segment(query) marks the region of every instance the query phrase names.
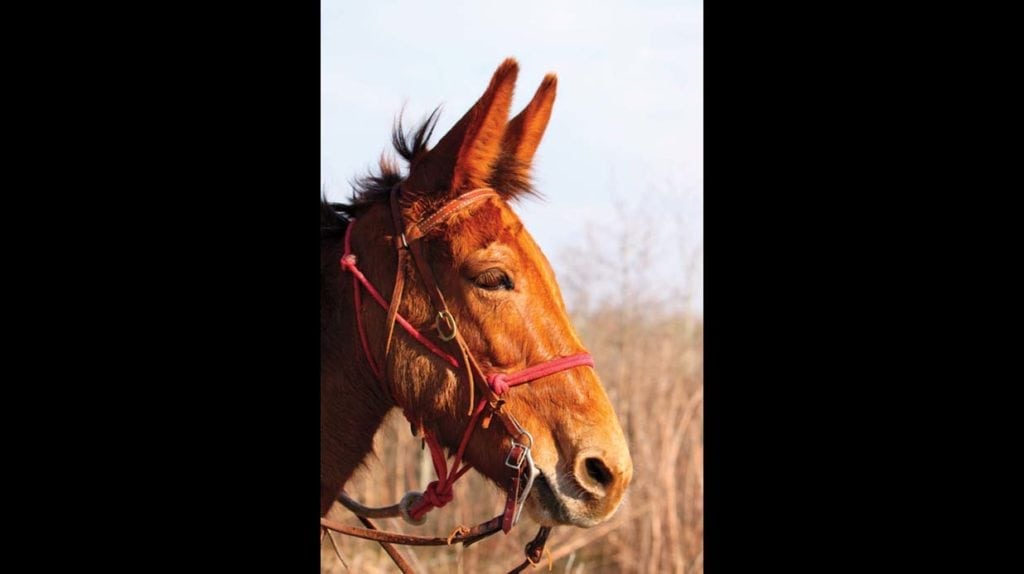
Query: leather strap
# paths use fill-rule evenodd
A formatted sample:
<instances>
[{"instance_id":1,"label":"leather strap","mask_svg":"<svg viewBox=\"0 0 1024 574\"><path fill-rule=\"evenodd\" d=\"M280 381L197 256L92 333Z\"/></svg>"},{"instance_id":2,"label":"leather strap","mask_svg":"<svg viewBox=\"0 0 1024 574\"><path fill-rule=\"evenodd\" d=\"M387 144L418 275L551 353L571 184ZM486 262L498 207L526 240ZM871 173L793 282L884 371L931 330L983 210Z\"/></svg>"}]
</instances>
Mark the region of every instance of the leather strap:
<instances>
[{"instance_id":1,"label":"leather strap","mask_svg":"<svg viewBox=\"0 0 1024 574\"><path fill-rule=\"evenodd\" d=\"M385 342L384 359L386 367L398 312L404 289L406 263L408 256L408 249L399 244L403 232L400 221L394 217L395 213L393 208L392 210L397 256L397 264L393 290L386 318L387 333Z\"/></svg>"},{"instance_id":2,"label":"leather strap","mask_svg":"<svg viewBox=\"0 0 1024 574\"><path fill-rule=\"evenodd\" d=\"M501 530L502 516L498 516L470 528L460 526L447 538L414 536L381 531L368 519L360 516L360 520L367 528L352 527L321 517L321 540L326 529L357 537L375 541L381 545L404 574L412 574L412 569L392 544L398 544L420 546L439 546L460 543L467 547ZM552 527L541 526L535 538L526 545L524 552L526 556L522 563L509 572L509 574L518 574L531 565L536 566L543 556L546 543Z\"/></svg>"},{"instance_id":3,"label":"leather strap","mask_svg":"<svg viewBox=\"0 0 1024 574\"><path fill-rule=\"evenodd\" d=\"M507 535L515 523L521 488L521 480L524 469L520 463L520 468L516 470L510 478L510 484L507 490L507 498L503 514L502 530ZM514 457L521 460L525 453L521 452L525 447L520 444L514 443L508 457Z\"/></svg>"},{"instance_id":4,"label":"leather strap","mask_svg":"<svg viewBox=\"0 0 1024 574\"><path fill-rule=\"evenodd\" d=\"M500 197L492 190L485 188L469 192L447 204L419 225L410 226L398 240L409 253L434 308L435 312L454 318L447 305L432 269L427 262L420 239L436 225L460 210L489 197ZM457 323L454 329L454 338L463 358L466 370L466 377L470 385L470 398L467 416L472 414L475 404L474 390L477 385L489 397L488 401L493 410L497 405L498 397L490 391L490 387L486 384L485 375L473 357L457 328ZM399 198L400 186L392 189L390 200L393 220L397 230L402 228L402 218ZM477 372L474 377L474 368Z\"/></svg>"},{"instance_id":5,"label":"leather strap","mask_svg":"<svg viewBox=\"0 0 1024 574\"><path fill-rule=\"evenodd\" d=\"M321 518L321 526L341 533L379 542L419 546L443 546L458 543L468 546L501 530L502 516L499 515L487 521L470 528L461 527L454 532L450 538L436 537L426 537L369 529L348 526L326 518Z\"/></svg>"},{"instance_id":6,"label":"leather strap","mask_svg":"<svg viewBox=\"0 0 1024 574\"><path fill-rule=\"evenodd\" d=\"M389 542L378 540L378 542L393 561L399 568L403 574L415 574L414 570L408 563L397 549ZM359 520L371 531L379 531L373 523L367 518L359 516Z\"/></svg>"},{"instance_id":7,"label":"leather strap","mask_svg":"<svg viewBox=\"0 0 1024 574\"><path fill-rule=\"evenodd\" d=\"M525 550L526 560L507 574L518 574L524 570L529 566L536 566L540 561L543 556L546 542L552 527L541 527L533 540L526 545Z\"/></svg>"},{"instance_id":8,"label":"leather strap","mask_svg":"<svg viewBox=\"0 0 1024 574\"><path fill-rule=\"evenodd\" d=\"M414 338L456 368L460 366L455 358L434 345L398 313L403 293L407 263L410 256L439 318L444 318L450 331L444 333L439 319L437 327L442 341L454 341L463 358L470 391L470 417L450 472L440 445L431 433L419 422L409 419L415 429L419 425L430 448L439 480L432 483L408 509L410 517L419 519L432 508L443 506L452 499L451 484L470 469L470 465L460 466L465 449L478 422L487 429L493 416L499 417L512 442L505 464L514 471L509 479L505 508L501 515L472 529L461 527L447 539L418 537L379 531L368 520L367 514L354 510L369 530L357 529L322 519L322 526L347 534L378 541L405 572L400 555L387 545L391 543L428 545L451 544L453 540L468 545L501 529L507 534L518 520L525 494L532 485L535 469L529 452L532 447L532 438L511 415L501 410L504 402L500 397L510 386L526 383L548 375L583 365L593 366L593 360L588 353L553 359L515 373L485 373L459 331L419 240L443 221L460 210L499 194L488 188L473 190L453 200L418 224L405 226L399 199L400 189L397 185L391 192L390 203L397 259L396 276L390 302L385 301L358 269L355 255L351 253L350 239L354 221L350 221L345 237L345 254L342 259L342 268L353 274L358 329L367 360L379 380L384 378L371 353L361 319L359 289L360 283L387 313L384 361L386 366L396 321ZM393 516L393 507L372 509ZM478 385L484 398L476 401L473 392ZM392 393L408 419L409 414ZM522 479L529 473L525 487ZM530 564L530 549L528 545L527 552Z\"/></svg>"},{"instance_id":9,"label":"leather strap","mask_svg":"<svg viewBox=\"0 0 1024 574\"><path fill-rule=\"evenodd\" d=\"M410 224L405 230L406 241L410 244L418 240L431 231L434 227L448 218L455 213L473 204L491 197L501 197L491 188L480 188L463 194L420 222ZM392 201L392 213L400 213L399 207L396 202ZM397 186L392 192L392 199L394 200L397 190Z\"/></svg>"}]
</instances>

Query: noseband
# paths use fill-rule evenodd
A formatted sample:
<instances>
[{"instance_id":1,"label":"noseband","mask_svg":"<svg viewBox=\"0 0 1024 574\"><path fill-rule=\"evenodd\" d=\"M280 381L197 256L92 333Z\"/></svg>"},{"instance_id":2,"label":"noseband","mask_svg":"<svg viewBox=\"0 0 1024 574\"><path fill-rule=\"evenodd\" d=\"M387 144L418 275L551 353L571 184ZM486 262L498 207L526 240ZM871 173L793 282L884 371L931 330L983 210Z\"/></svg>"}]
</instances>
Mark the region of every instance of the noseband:
<instances>
[{"instance_id":1,"label":"noseband","mask_svg":"<svg viewBox=\"0 0 1024 574\"><path fill-rule=\"evenodd\" d=\"M413 416L394 392L388 391L415 429L419 430L430 450L438 480L431 482L423 493L408 493L399 504L384 509L369 509L342 495L341 501L358 515L365 525L369 516L401 516L411 524L423 524L426 513L451 501L453 483L470 469L462 460L471 436L477 425L488 429L493 417L497 417L511 440L504 464L514 471L507 485L507 499L503 514L473 529L461 528L446 540L450 543L454 540L468 544L482 537L478 529L489 526L488 535L496 531L495 524L500 517L500 529L507 534L517 522L538 471L534 465L531 453L533 439L511 414L501 409L506 402L501 397L509 388L581 366L595 366L591 355L585 352L546 361L513 373L485 372L468 347L447 304L425 255L421 240L451 216L492 197L501 197L491 188L476 189L459 196L419 222L406 224L399 203L399 189L397 185L391 192L390 207L395 233L394 244L398 261L394 286L390 302L385 300L357 267L357 257L351 250L351 234L357 220L352 219L346 228L341 268L352 275L356 321L364 356L371 372L380 384L391 390L382 367L386 367L396 322L414 339L458 372L464 371L470 394L469 420L450 468L434 431ZM434 343L398 313L404 289L406 263L410 256L435 311L434 328L441 343ZM381 308L387 311L385 344L382 364L376 361L370 347L362 317L362 289L366 290ZM382 542L382 533L367 525L378 535L364 537ZM459 352L454 355L442 349L453 344ZM336 524L321 518L321 524L336 530ZM528 561L539 550L527 548ZM480 392L481 398L475 401L475 390ZM542 528L543 539L547 537L547 528ZM350 527L344 532L352 534Z\"/></svg>"}]
</instances>

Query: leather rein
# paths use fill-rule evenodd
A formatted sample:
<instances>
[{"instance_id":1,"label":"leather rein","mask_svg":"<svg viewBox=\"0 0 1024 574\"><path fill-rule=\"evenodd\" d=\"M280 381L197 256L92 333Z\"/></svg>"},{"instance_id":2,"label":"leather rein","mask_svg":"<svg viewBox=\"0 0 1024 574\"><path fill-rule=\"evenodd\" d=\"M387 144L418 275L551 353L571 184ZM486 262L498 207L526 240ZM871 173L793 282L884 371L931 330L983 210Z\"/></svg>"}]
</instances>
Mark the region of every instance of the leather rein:
<instances>
[{"instance_id":1,"label":"leather rein","mask_svg":"<svg viewBox=\"0 0 1024 574\"><path fill-rule=\"evenodd\" d=\"M468 546L501 530L507 534L517 522L538 471L531 456L533 438L511 414L501 409L505 402L501 397L509 388L580 366L595 366L591 354L584 352L543 362L513 373L485 372L468 347L447 304L425 255L420 240L453 215L483 201L500 197L492 188L480 188L462 194L419 222L406 224L399 203L400 188L396 186L390 193L390 209L395 233L394 242L398 263L391 299L387 302L357 267L358 258L351 250L351 235L357 219L350 219L345 234L341 269L353 276L353 295L357 328L367 365L379 383L391 390L384 373L396 325L458 372L464 370L470 393L469 420L450 468L440 443L433 430L414 417L394 392L389 394L429 448L438 479L430 483L422 493L410 492L398 503L388 507L374 508L363 506L342 492L338 500L356 515L367 528L350 527L321 517L321 541L328 530L379 542L405 574L413 571L391 544L428 545L449 545L456 542ZM411 524L421 525L430 509L444 506L453 499L452 485L472 467L462 459L476 425L488 429L494 416L500 421L511 441L504 463L513 471L506 486L507 498L502 514L471 528L460 526L446 538L431 538L379 531L369 518L401 517ZM407 263L409 258L425 287L435 312L434 328L442 342L457 347L459 357L453 356L425 336L397 312L403 295ZM362 289L387 313L383 362L378 364L371 351L362 316ZM541 527L536 537L526 546L526 560L511 572L517 572L540 560L551 527ZM474 399L476 390L481 394L479 400Z\"/></svg>"}]
</instances>

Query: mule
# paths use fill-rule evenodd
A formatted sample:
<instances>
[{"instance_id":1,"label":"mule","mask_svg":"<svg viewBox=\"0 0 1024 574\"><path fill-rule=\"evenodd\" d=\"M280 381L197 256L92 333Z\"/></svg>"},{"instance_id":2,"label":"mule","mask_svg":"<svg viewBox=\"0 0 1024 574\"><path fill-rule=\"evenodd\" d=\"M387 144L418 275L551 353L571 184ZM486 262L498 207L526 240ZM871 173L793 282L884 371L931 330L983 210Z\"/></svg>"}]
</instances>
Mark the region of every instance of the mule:
<instances>
[{"instance_id":1,"label":"mule","mask_svg":"<svg viewBox=\"0 0 1024 574\"><path fill-rule=\"evenodd\" d=\"M530 181L531 163L548 124L556 94L557 76L548 74L525 109L508 120L519 65L510 58L499 66L479 101L431 148L427 146L438 120L437 110L415 129L406 134L399 119L391 137L396 151L409 165L404 176L396 163L382 156L378 172L358 181L352 201L344 205L321 204L321 516L325 515L353 473L371 451L373 438L390 409L401 408L416 431L422 433L501 487L523 476L533 487L520 503L541 526L570 525L589 528L609 518L621 504L634 470L620 422L571 322L550 264L511 207L512 201L535 192ZM531 384L509 388L514 372L532 372ZM368 291L372 286L392 300L371 300ZM358 272L366 279L362 285L351 278ZM504 424L489 424L492 416L500 417ZM411 238L410 229L421 231L421 236Z\"/></svg>"}]
</instances>

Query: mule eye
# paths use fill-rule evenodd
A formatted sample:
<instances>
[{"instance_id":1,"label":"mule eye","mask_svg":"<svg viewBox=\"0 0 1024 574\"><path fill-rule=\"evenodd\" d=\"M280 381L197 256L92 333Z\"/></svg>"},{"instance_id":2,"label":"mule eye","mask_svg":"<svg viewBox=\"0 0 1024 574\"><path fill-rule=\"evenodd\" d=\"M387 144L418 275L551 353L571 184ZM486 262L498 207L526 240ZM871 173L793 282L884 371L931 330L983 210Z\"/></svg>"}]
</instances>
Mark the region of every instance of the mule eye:
<instances>
[{"instance_id":1,"label":"mule eye","mask_svg":"<svg viewBox=\"0 0 1024 574\"><path fill-rule=\"evenodd\" d=\"M510 290L514 290L514 284L507 274L497 268L493 268L486 271L477 276L474 281L475 285L481 288L489 290L500 290L498 289Z\"/></svg>"}]
</instances>

